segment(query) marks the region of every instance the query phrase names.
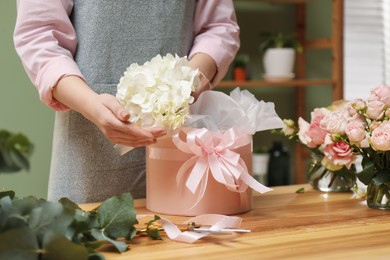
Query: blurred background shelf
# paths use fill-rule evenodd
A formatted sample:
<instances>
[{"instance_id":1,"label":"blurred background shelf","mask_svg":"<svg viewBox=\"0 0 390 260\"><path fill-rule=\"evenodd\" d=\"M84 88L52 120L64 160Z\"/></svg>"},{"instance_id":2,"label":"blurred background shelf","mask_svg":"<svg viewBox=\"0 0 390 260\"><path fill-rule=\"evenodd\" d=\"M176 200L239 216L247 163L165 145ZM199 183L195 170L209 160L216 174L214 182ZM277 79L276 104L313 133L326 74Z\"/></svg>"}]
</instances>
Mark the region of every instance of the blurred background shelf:
<instances>
[{"instance_id":1,"label":"blurred background shelf","mask_svg":"<svg viewBox=\"0 0 390 260\"><path fill-rule=\"evenodd\" d=\"M242 81L226 80L219 83L217 88L221 89L239 87L254 90L270 87L276 88L286 92L289 99L292 94L295 120L302 117L309 121L307 113L307 104L310 100L306 97L307 90L313 87L330 88L331 93L330 97L333 101L343 99L343 22L344 0L234 0L239 8L247 13L255 12L254 4L260 4L269 11L273 15L265 16L260 14L252 20L251 26L256 26L257 23L279 23L276 13L283 10L283 6L290 5L294 10L294 14L282 19L291 21L290 26L295 32L296 36L303 46L303 52L296 55L295 68L295 78L290 80L280 81L268 81L258 77L260 73L255 73L253 80ZM330 35L315 37L311 39L307 38L309 28L307 6L318 1L325 2L331 6L331 17L327 17L324 17L320 9L321 14L310 18L319 21L325 18L328 18L329 26L331 30ZM330 76L325 76L325 78L313 78L308 75L308 63L307 59L308 53L314 50L330 50ZM300 144L295 144L292 161L293 165L293 183L307 183L306 166L308 151ZM316 98L321 99L321 94L316 94Z\"/></svg>"},{"instance_id":2,"label":"blurred background shelf","mask_svg":"<svg viewBox=\"0 0 390 260\"><path fill-rule=\"evenodd\" d=\"M259 80L237 81L222 81L216 86L219 88L224 88L243 87L247 88L266 87L301 87L320 86L329 87L329 85L333 85L334 81L330 79L294 79L290 80L278 80L273 81L269 80Z\"/></svg>"}]
</instances>

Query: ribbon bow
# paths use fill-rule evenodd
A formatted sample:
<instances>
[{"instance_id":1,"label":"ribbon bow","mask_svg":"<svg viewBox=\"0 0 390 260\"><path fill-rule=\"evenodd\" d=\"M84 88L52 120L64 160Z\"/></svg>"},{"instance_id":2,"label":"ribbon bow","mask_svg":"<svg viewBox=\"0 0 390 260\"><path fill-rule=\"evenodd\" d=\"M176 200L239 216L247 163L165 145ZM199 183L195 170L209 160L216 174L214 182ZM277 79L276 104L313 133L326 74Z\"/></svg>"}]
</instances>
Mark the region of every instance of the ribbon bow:
<instances>
[{"instance_id":1,"label":"ribbon bow","mask_svg":"<svg viewBox=\"0 0 390 260\"><path fill-rule=\"evenodd\" d=\"M252 140L250 135L244 133L237 128L231 128L223 133L217 132L212 134L208 129L190 129L186 134L186 141L182 140L179 132L171 138L178 149L186 153L193 154L193 156L183 163L178 172L177 177L177 182L179 186L187 174L188 176L185 186L194 194L200 186L199 195L195 204L192 208L200 202L206 190L208 180L209 170L216 181L226 186L231 191L243 193L248 187L248 186L260 193L264 193L273 190L256 181L249 173L245 163L239 154L231 150L250 144Z\"/></svg>"}]
</instances>

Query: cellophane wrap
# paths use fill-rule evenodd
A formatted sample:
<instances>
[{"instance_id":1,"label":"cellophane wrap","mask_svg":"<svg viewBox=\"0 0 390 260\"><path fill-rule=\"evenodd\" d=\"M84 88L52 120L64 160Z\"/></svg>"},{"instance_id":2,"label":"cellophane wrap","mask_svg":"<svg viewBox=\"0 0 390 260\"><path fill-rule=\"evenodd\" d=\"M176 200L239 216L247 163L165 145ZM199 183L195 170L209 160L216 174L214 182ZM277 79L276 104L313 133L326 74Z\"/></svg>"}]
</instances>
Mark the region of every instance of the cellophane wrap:
<instances>
[{"instance_id":1,"label":"cellophane wrap","mask_svg":"<svg viewBox=\"0 0 390 260\"><path fill-rule=\"evenodd\" d=\"M228 95L222 92L210 90L203 92L195 103L190 106L190 117L187 121L186 126L168 136L159 139L157 143L146 148L146 183L147 187L146 208L154 212L172 215L196 216L202 214L224 214L228 215L242 213L252 209L252 189L262 193L272 190L258 182L252 177L252 137L255 132L283 127L283 123L275 111L274 104L269 102L259 101L248 91L237 88Z\"/></svg>"}]
</instances>

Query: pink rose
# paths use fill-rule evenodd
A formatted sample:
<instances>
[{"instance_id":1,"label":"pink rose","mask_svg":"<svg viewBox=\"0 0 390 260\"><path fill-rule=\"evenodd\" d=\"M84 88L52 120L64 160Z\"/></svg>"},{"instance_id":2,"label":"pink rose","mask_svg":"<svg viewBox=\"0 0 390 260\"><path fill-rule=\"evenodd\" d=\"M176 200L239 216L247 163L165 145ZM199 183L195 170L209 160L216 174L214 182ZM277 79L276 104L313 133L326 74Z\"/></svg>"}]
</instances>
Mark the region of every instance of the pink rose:
<instances>
[{"instance_id":1,"label":"pink rose","mask_svg":"<svg viewBox=\"0 0 390 260\"><path fill-rule=\"evenodd\" d=\"M347 124L345 131L351 143L354 144L360 143L361 141L365 139L366 135L365 128L365 124L360 121L352 121Z\"/></svg>"},{"instance_id":2,"label":"pink rose","mask_svg":"<svg viewBox=\"0 0 390 260\"><path fill-rule=\"evenodd\" d=\"M284 125L282 129L283 132L285 136L290 136L294 134L295 134L296 130L295 123L293 120L289 119L284 119L283 121Z\"/></svg>"},{"instance_id":3,"label":"pink rose","mask_svg":"<svg viewBox=\"0 0 390 260\"><path fill-rule=\"evenodd\" d=\"M340 99L342 100L337 100L332 102L332 104L328 107L330 111L333 111L345 109L345 108L347 105L348 104L346 100L344 100Z\"/></svg>"},{"instance_id":4,"label":"pink rose","mask_svg":"<svg viewBox=\"0 0 390 260\"><path fill-rule=\"evenodd\" d=\"M310 124L303 119L299 117L298 123L299 127L298 136L301 142L302 143L310 148L315 148L323 144L327 133L324 129L322 129L318 123L314 123Z\"/></svg>"},{"instance_id":5,"label":"pink rose","mask_svg":"<svg viewBox=\"0 0 390 260\"><path fill-rule=\"evenodd\" d=\"M330 112L328 109L324 108L315 108L311 113L311 124L316 123L314 124L319 124L320 122L324 117L330 113Z\"/></svg>"},{"instance_id":6,"label":"pink rose","mask_svg":"<svg viewBox=\"0 0 390 260\"><path fill-rule=\"evenodd\" d=\"M356 155L354 155L352 149L346 142L341 141L337 142L331 143L325 146L323 151L325 156L322 163L328 168L332 170L338 170L342 168L344 166L348 168L349 169L356 159Z\"/></svg>"},{"instance_id":7,"label":"pink rose","mask_svg":"<svg viewBox=\"0 0 390 260\"><path fill-rule=\"evenodd\" d=\"M353 109L357 111L360 111L366 108L366 102L361 99L356 99L354 100L350 103Z\"/></svg>"},{"instance_id":8,"label":"pink rose","mask_svg":"<svg viewBox=\"0 0 390 260\"><path fill-rule=\"evenodd\" d=\"M381 125L381 122L377 121L373 121L372 123L371 121L370 127L371 132L372 131Z\"/></svg>"},{"instance_id":9,"label":"pink rose","mask_svg":"<svg viewBox=\"0 0 390 260\"><path fill-rule=\"evenodd\" d=\"M384 121L383 123L372 131L369 141L374 149L378 151L386 151L390 150L390 125L389 121Z\"/></svg>"},{"instance_id":10,"label":"pink rose","mask_svg":"<svg viewBox=\"0 0 390 260\"><path fill-rule=\"evenodd\" d=\"M370 136L369 133L366 132L365 138L361 141L360 142L357 146L361 148L369 148L370 146L369 140Z\"/></svg>"},{"instance_id":11,"label":"pink rose","mask_svg":"<svg viewBox=\"0 0 390 260\"><path fill-rule=\"evenodd\" d=\"M328 115L323 118L320 123L321 127L329 132L329 133L334 134L341 134L341 135L345 133L345 129L348 123L349 114L347 110L340 110L338 111L334 111L332 112Z\"/></svg>"},{"instance_id":12,"label":"pink rose","mask_svg":"<svg viewBox=\"0 0 390 260\"><path fill-rule=\"evenodd\" d=\"M374 88L371 92L371 94L368 100L371 101L379 101L383 103L388 106L390 106L390 86L384 85Z\"/></svg>"},{"instance_id":13,"label":"pink rose","mask_svg":"<svg viewBox=\"0 0 390 260\"><path fill-rule=\"evenodd\" d=\"M377 120L381 119L384 115L385 104L383 102L374 100L375 101L369 101L367 105L367 108L366 113L368 117L374 120Z\"/></svg>"}]
</instances>

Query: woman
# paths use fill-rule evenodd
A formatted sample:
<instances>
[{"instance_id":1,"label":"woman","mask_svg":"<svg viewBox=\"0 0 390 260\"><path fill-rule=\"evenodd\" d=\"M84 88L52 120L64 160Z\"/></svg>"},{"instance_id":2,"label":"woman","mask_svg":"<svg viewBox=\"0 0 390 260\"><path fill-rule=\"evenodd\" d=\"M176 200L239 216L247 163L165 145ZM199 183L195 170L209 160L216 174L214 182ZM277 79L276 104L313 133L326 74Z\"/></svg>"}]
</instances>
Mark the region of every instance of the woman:
<instances>
[{"instance_id":1,"label":"woman","mask_svg":"<svg viewBox=\"0 0 390 260\"><path fill-rule=\"evenodd\" d=\"M17 18L14 36L15 47L31 80L38 90L43 103L56 110L56 114L48 195L48 200L56 200L62 197L67 197L79 203L98 202L117 194L130 191L134 198L145 197L145 146L154 143L157 138L166 134L162 128L145 129L128 122L129 114L119 103L115 97L117 83L125 70L132 63L142 64L158 54L176 53L180 56L188 56L192 67L199 69L204 77L214 85L218 83L225 74L239 47L239 28L237 24L232 0L215 1L199 0L151 0L147 1L127 0L106 1L100 0L17 0ZM121 157L114 149L112 144L118 144L139 147ZM206 88L207 84L200 86L197 95Z\"/></svg>"}]
</instances>

